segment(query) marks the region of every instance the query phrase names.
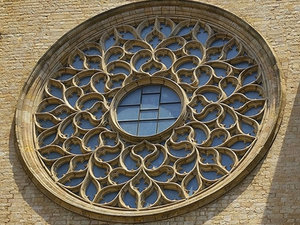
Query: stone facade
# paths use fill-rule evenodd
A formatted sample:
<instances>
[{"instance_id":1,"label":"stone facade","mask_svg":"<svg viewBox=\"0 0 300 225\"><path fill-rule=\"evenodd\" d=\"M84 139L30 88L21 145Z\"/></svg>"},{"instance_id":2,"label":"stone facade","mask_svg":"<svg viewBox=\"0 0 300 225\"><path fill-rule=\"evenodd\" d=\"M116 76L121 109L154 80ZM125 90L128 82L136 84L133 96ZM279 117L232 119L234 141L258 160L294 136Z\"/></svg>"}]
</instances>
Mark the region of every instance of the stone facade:
<instances>
[{"instance_id":1,"label":"stone facade","mask_svg":"<svg viewBox=\"0 0 300 225\"><path fill-rule=\"evenodd\" d=\"M262 162L238 185L225 195L210 204L192 212L165 221L157 222L152 224L300 224L300 176L297 172L300 168L300 157L296 150L300 148L300 88L299 84L300 80L300 25L299 21L300 5L298 1L271 1L257 2L239 0L235 1L204 1L220 7L235 14L253 26L267 41L273 49L278 58L278 63L286 83L286 105L282 125L270 150ZM14 129L14 112L18 98L24 84L36 63L49 47L66 32L87 19L109 9L132 1L69 1L25 1L19 2L1 2L0 19L1 80L0 85L1 99L1 127L0 156L2 173L2 181L0 185L0 224L108 224L88 219L68 211L51 201L38 190L24 171L16 155Z\"/></svg>"}]
</instances>

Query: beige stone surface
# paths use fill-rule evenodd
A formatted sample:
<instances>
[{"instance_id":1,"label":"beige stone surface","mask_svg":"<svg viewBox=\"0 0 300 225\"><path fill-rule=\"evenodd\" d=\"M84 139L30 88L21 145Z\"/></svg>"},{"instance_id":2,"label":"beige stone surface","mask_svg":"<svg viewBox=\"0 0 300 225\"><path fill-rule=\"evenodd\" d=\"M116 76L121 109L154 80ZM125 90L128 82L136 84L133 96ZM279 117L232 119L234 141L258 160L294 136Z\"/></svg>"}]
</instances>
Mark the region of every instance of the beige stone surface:
<instances>
[{"instance_id":1,"label":"beige stone surface","mask_svg":"<svg viewBox=\"0 0 300 225\"><path fill-rule=\"evenodd\" d=\"M258 1L234 0L208 0L202 1L218 6L235 14L246 21L262 34L277 55L281 72L286 78L286 90L287 98L283 121L278 134L270 150L264 159L240 184L220 198L204 207L184 215L151 224L293 224L300 224L300 85L300 0L286 0L278 1L274 0ZM31 0L15 1L1 1L0 2L0 115L0 166L1 170L0 197L0 224L108 224L85 218L69 211L56 204L46 197L36 188L22 168L16 155L14 129L14 112L19 94L30 73L39 59L53 43L68 31L87 19L104 11L133 1L102 0L94 1L67 0L53 1Z\"/></svg>"}]
</instances>

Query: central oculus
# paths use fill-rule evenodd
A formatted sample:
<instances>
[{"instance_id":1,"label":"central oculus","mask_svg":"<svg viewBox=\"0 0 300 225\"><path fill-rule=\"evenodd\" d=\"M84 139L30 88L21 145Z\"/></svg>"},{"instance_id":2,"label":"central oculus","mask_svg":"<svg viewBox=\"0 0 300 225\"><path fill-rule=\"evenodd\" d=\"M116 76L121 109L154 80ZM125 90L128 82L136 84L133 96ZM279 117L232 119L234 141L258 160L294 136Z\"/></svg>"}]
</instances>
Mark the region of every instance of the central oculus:
<instances>
[{"instance_id":1,"label":"central oculus","mask_svg":"<svg viewBox=\"0 0 300 225\"><path fill-rule=\"evenodd\" d=\"M176 92L175 92L168 87L163 85L148 85L137 88L131 91L123 97L119 104L117 108L117 119L119 124L123 130L132 135L139 136L151 136L159 133L165 130L171 126L177 119L181 112L181 102L179 97Z\"/></svg>"}]
</instances>

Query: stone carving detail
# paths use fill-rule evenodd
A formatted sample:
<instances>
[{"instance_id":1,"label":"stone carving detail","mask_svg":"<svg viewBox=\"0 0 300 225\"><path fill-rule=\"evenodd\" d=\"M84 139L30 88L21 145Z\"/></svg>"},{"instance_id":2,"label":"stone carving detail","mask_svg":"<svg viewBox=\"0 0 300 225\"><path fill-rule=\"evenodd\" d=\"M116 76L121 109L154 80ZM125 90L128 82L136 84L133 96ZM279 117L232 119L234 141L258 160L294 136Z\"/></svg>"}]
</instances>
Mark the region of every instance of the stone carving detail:
<instances>
[{"instance_id":1,"label":"stone carving detail","mask_svg":"<svg viewBox=\"0 0 300 225\"><path fill-rule=\"evenodd\" d=\"M220 29L196 20L180 20L157 17L134 24L115 27L101 36L81 45L70 54L63 67L54 73L45 88L43 97L35 115L37 153L48 170L52 178L65 190L92 204L135 210L151 208L175 203L193 197L209 188L223 179L235 169L255 144L265 110L264 86L260 67L240 40ZM131 83L148 77L156 77L162 81L170 80L184 90L185 94L182 106L186 112L181 122L164 138L150 141L145 137L140 143L124 136L116 129L119 125L112 121L110 111L116 108L110 103L120 90Z\"/></svg>"}]
</instances>

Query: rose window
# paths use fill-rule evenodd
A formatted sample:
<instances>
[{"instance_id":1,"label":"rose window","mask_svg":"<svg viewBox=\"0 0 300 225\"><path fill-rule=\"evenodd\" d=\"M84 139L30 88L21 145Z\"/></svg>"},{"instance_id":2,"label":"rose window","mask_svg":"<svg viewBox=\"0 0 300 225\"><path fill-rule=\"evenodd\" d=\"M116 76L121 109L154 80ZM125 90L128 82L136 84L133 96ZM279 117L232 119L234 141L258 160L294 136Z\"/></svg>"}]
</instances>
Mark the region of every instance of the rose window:
<instances>
[{"instance_id":1,"label":"rose window","mask_svg":"<svg viewBox=\"0 0 300 225\"><path fill-rule=\"evenodd\" d=\"M256 52L242 37L229 28L221 27L218 22L196 17L187 18L179 13L178 16L152 14L144 17L138 15L136 20L125 20L98 32L90 29L91 35L83 35L71 44L58 60L52 64L34 102L35 108L32 114L34 120L33 133L34 153L53 186L79 202L91 205L94 211L108 210L123 212L139 212L138 216L143 216L156 210L185 205L189 202L200 201L206 193L212 192L224 183L250 159L259 154L256 146L268 139L261 140L272 107L270 85L266 78L270 76Z\"/></svg>"}]
</instances>

